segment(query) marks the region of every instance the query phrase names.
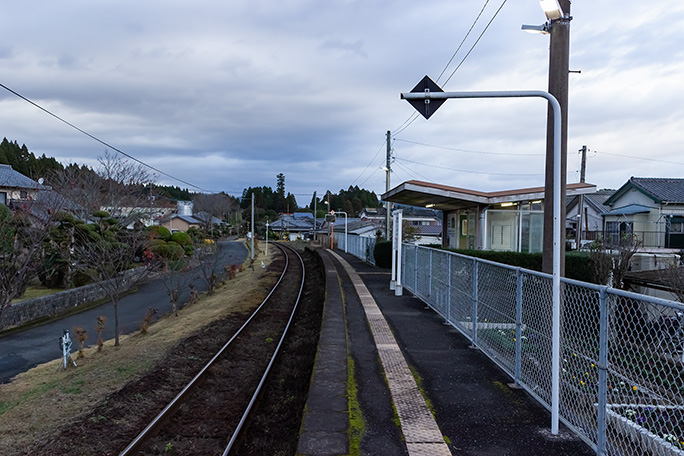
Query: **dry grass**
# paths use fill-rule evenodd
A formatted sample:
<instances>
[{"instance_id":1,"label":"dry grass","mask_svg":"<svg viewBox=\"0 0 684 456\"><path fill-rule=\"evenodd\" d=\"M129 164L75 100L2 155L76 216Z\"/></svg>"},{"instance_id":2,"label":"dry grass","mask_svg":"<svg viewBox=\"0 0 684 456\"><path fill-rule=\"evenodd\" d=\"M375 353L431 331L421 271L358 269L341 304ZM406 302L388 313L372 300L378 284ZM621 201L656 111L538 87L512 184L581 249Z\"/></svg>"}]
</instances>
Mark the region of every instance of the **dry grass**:
<instances>
[{"instance_id":1,"label":"dry grass","mask_svg":"<svg viewBox=\"0 0 684 456\"><path fill-rule=\"evenodd\" d=\"M273 282L273 277L265 272L269 269L257 268L254 273L248 267L234 279L228 281L211 296L204 296L196 303L180 310L178 317L169 316L152 325L146 334L137 333L121 337L121 345L114 348L112 340L106 342L99 353L96 346L84 350L85 357L77 359L78 367L62 370L58 359L36 367L18 376L9 384L0 385L0 455L16 454L40 437L53 434L61 427L87 412L109 395L118 390L131 380L136 379L162 359L167 351L178 342L212 321L235 312L243 311L255 302L261 302ZM259 258L268 264L276 256L269 252L269 259Z\"/></svg>"}]
</instances>

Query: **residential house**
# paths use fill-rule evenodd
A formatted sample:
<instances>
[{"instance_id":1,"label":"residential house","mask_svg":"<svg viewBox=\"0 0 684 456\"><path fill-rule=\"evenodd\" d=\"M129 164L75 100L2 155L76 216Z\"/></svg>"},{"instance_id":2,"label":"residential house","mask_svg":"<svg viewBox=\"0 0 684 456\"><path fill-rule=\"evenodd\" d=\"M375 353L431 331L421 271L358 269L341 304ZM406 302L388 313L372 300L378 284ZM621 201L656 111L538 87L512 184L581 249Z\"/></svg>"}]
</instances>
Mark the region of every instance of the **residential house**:
<instances>
[{"instance_id":1,"label":"residential house","mask_svg":"<svg viewBox=\"0 0 684 456\"><path fill-rule=\"evenodd\" d=\"M684 179L678 178L645 178L631 177L627 182L610 196L604 203L608 210L603 211L604 227L604 240L609 245L616 245L625 234L635 234L642 242L642 252L677 252L684 249Z\"/></svg>"},{"instance_id":2,"label":"residential house","mask_svg":"<svg viewBox=\"0 0 684 456\"><path fill-rule=\"evenodd\" d=\"M603 214L606 210L605 201L616 192L611 189L603 189L596 192L568 197L566 203L566 226L567 238L571 243L573 248L581 248L577 241L581 238L581 246L585 246L601 237L603 232ZM581 233L577 232L581 227Z\"/></svg>"},{"instance_id":3,"label":"residential house","mask_svg":"<svg viewBox=\"0 0 684 456\"><path fill-rule=\"evenodd\" d=\"M442 246L464 249L479 249L530 252L541 252L543 242L543 210L544 188L540 187L492 192L484 192L413 180L405 182L382 195L382 200L419 207L426 207L442 211ZM588 183L567 184L567 196L596 192L596 186Z\"/></svg>"},{"instance_id":4,"label":"residential house","mask_svg":"<svg viewBox=\"0 0 684 456\"><path fill-rule=\"evenodd\" d=\"M172 233L177 231L186 232L189 228L193 227L198 229L202 227L202 221L199 220L191 215L185 215L173 214L159 225L166 227Z\"/></svg>"},{"instance_id":5,"label":"residential house","mask_svg":"<svg viewBox=\"0 0 684 456\"><path fill-rule=\"evenodd\" d=\"M0 203L9 206L20 204L21 202L34 201L38 193L43 190L50 190L51 187L42 185L42 180L37 182L12 169L11 165L0 164Z\"/></svg>"},{"instance_id":6,"label":"residential house","mask_svg":"<svg viewBox=\"0 0 684 456\"><path fill-rule=\"evenodd\" d=\"M316 219L316 227L314 224L314 219L311 213L288 213L280 215L282 216L275 221L269 223L269 230L278 233L279 238L293 241L299 239L308 239L313 232L315 227L318 228L321 223L320 219Z\"/></svg>"}]
</instances>

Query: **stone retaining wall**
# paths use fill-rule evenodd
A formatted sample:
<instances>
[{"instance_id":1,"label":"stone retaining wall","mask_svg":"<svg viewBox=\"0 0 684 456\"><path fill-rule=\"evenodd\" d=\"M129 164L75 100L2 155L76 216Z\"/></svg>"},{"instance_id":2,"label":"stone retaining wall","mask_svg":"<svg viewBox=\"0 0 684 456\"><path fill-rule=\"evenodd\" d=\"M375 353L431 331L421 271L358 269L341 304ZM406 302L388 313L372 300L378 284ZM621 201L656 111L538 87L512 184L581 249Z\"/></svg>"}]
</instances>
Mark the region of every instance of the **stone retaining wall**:
<instances>
[{"instance_id":1,"label":"stone retaining wall","mask_svg":"<svg viewBox=\"0 0 684 456\"><path fill-rule=\"evenodd\" d=\"M0 330L8 329L46 317L50 317L62 314L77 307L106 298L106 294L98 284L91 284L29 300L17 302L4 309L0 318ZM146 273L146 267L126 271L126 291Z\"/></svg>"}]
</instances>

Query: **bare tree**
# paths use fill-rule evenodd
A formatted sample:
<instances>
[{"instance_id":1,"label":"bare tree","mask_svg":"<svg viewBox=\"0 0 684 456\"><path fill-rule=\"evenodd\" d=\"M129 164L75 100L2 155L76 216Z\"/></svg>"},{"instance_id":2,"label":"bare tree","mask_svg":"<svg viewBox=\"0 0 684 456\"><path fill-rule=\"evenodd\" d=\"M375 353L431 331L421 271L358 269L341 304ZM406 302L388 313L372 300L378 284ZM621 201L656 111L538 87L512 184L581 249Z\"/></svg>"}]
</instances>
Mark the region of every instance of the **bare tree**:
<instances>
[{"instance_id":1,"label":"bare tree","mask_svg":"<svg viewBox=\"0 0 684 456\"><path fill-rule=\"evenodd\" d=\"M32 280L37 277L43 265L42 255L44 242L48 237L53 216L60 207L52 207L40 201L28 200L18 204L11 209L0 203L0 316L10 304L12 300L22 296Z\"/></svg>"},{"instance_id":2,"label":"bare tree","mask_svg":"<svg viewBox=\"0 0 684 456\"><path fill-rule=\"evenodd\" d=\"M100 204L100 209L107 211L113 217L120 221L122 226L126 227L142 218L142 209L151 206L151 201L146 191L146 186L154 182L155 175L151 175L143 165L126 160L106 150L103 157L98 158L100 165L97 172L101 179L99 188Z\"/></svg>"},{"instance_id":3,"label":"bare tree","mask_svg":"<svg viewBox=\"0 0 684 456\"><path fill-rule=\"evenodd\" d=\"M227 216L239 206L238 200L224 193L210 194L206 194L198 193L193 196L193 205L196 212L205 215L202 219L204 229L208 232L212 229L212 216L224 221Z\"/></svg>"},{"instance_id":4,"label":"bare tree","mask_svg":"<svg viewBox=\"0 0 684 456\"><path fill-rule=\"evenodd\" d=\"M221 245L216 244L213 240L203 239L196 242L195 249L195 255L198 262L198 268L207 285L207 294L212 295L221 277L223 270L221 263L222 255Z\"/></svg>"},{"instance_id":5,"label":"bare tree","mask_svg":"<svg viewBox=\"0 0 684 456\"><path fill-rule=\"evenodd\" d=\"M78 229L76 233L77 242L74 249L75 267L95 282L111 301L114 307L114 322L115 346L119 346L119 322L118 307L120 299L123 293L145 278L154 266L148 263L133 269L136 263L144 260L143 254L146 250L148 237L144 232L127 230L112 218L105 218L103 213L95 213L101 216L97 224L91 224L85 229Z\"/></svg>"},{"instance_id":6,"label":"bare tree","mask_svg":"<svg viewBox=\"0 0 684 456\"><path fill-rule=\"evenodd\" d=\"M622 289L625 276L629 270L631 264L631 260L642 244L642 243L635 234L625 234L621 238L616 248L609 250L605 248L600 240L595 242L590 249L590 254L594 271L594 275L597 282L602 285L607 285Z\"/></svg>"}]
</instances>

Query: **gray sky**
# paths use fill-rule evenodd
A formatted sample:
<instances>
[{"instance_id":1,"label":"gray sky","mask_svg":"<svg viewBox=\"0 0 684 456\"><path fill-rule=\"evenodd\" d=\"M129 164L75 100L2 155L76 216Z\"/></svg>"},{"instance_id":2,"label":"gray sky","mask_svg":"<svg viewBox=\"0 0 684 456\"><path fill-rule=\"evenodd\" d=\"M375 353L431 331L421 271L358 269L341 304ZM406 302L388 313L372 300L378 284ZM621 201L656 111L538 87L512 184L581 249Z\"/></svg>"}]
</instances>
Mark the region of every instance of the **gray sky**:
<instances>
[{"instance_id":1,"label":"gray sky","mask_svg":"<svg viewBox=\"0 0 684 456\"><path fill-rule=\"evenodd\" d=\"M308 205L313 191L346 189L353 184L382 193L385 187L385 131L396 131L416 111L398 95L411 89L426 73L436 81L486 3L483 14L438 83L446 90L547 90L549 36L521 32L521 24L541 25L546 20L537 0L508 0L463 64L452 74L502 4L502 0L394 0L232 0L223 2L204 0L2 1L0 11L0 82L98 138L155 167L206 190L239 194L245 186L275 186L278 172L286 175L286 190L295 194L300 205ZM684 166L680 145L684 143L684 3L628 0L582 1L572 4L570 68L582 74L570 74L568 182L579 181L579 148L588 145L587 181L604 188L617 188L631 177L683 177ZM395 136L392 187L410 178L484 191L543 186L546 103L542 99L500 100L448 100L428 122L421 117ZM0 135L26 145L33 153L56 157L60 162L95 164L105 147L0 88ZM160 183L187 186L163 176Z\"/></svg>"}]
</instances>

